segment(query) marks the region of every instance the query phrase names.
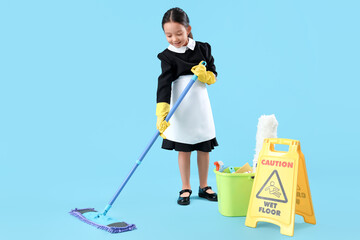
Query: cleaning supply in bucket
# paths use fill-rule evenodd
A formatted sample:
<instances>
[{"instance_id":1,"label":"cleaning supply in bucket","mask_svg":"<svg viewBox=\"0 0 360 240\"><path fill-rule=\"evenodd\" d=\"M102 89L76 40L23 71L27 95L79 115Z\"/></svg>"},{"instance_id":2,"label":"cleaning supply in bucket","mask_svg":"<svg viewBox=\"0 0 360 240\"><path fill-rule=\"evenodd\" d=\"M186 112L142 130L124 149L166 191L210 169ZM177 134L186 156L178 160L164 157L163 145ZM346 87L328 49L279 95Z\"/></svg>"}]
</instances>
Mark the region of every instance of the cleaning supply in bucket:
<instances>
[{"instance_id":1,"label":"cleaning supply in bucket","mask_svg":"<svg viewBox=\"0 0 360 240\"><path fill-rule=\"evenodd\" d=\"M231 166L228 168L230 173L235 173L235 171L234 167Z\"/></svg>"},{"instance_id":2,"label":"cleaning supply in bucket","mask_svg":"<svg viewBox=\"0 0 360 240\"><path fill-rule=\"evenodd\" d=\"M239 168L236 172L237 173L245 173L252 172L252 169L250 165L248 164L250 163L246 163L245 165Z\"/></svg>"},{"instance_id":3,"label":"cleaning supply in bucket","mask_svg":"<svg viewBox=\"0 0 360 240\"><path fill-rule=\"evenodd\" d=\"M225 164L221 161L216 161L217 162L214 162L215 167L216 165L216 171L222 172L229 167L223 165Z\"/></svg>"},{"instance_id":4,"label":"cleaning supply in bucket","mask_svg":"<svg viewBox=\"0 0 360 240\"><path fill-rule=\"evenodd\" d=\"M240 168L249 169L244 167L250 164L246 163L243 167L234 167L235 172L231 173L229 168L227 168L222 172L214 170L216 177L218 193L218 208L220 213L225 216L246 216L251 192L255 174L253 173L236 173Z\"/></svg>"},{"instance_id":5,"label":"cleaning supply in bucket","mask_svg":"<svg viewBox=\"0 0 360 240\"><path fill-rule=\"evenodd\" d=\"M215 161L214 164L216 167L216 171L218 171L223 168L224 165L222 161Z\"/></svg>"},{"instance_id":6,"label":"cleaning supply in bucket","mask_svg":"<svg viewBox=\"0 0 360 240\"><path fill-rule=\"evenodd\" d=\"M223 172L227 169L229 168L226 166L224 166L220 168L219 171L219 172Z\"/></svg>"}]
</instances>

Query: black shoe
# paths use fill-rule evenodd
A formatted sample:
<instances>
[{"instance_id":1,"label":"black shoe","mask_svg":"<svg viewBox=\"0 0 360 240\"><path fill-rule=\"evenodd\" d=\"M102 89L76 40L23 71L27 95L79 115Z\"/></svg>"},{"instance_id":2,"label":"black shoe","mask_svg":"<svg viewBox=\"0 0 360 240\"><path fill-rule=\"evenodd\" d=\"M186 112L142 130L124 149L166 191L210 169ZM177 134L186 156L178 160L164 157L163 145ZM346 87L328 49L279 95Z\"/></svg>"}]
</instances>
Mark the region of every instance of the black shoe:
<instances>
[{"instance_id":1,"label":"black shoe","mask_svg":"<svg viewBox=\"0 0 360 240\"><path fill-rule=\"evenodd\" d=\"M210 201L218 201L217 196L217 194L215 193L207 193L206 191L212 187L208 186L207 187L201 188L199 186L199 189L198 196L204 198L205 198Z\"/></svg>"},{"instance_id":2,"label":"black shoe","mask_svg":"<svg viewBox=\"0 0 360 240\"><path fill-rule=\"evenodd\" d=\"M184 189L185 190L181 190L179 193L179 197L177 201L178 204L181 205L189 205L190 203L190 197L192 193L192 190L190 189ZM188 192L191 194L187 197L181 197L180 195L186 192Z\"/></svg>"}]
</instances>

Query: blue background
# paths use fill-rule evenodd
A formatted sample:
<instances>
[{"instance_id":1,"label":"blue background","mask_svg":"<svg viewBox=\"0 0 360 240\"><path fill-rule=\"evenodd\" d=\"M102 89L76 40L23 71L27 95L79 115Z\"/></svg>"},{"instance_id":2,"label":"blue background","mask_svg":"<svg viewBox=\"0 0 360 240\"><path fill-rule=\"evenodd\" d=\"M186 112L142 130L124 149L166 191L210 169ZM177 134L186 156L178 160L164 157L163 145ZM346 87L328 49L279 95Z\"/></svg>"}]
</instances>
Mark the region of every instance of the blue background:
<instances>
[{"instance_id":1,"label":"blue background","mask_svg":"<svg viewBox=\"0 0 360 240\"><path fill-rule=\"evenodd\" d=\"M161 20L165 11L174 6L182 7L189 14L195 40L211 43L218 72L218 83L208 88L215 120L219 147L211 153L209 176L209 184L217 188L212 162L220 160L230 165L240 166L253 160L257 122L261 114L275 114L279 123L278 137L300 140L305 156L317 222L316 226L304 223L301 217L296 217L294 239L346 239L359 234L356 230L359 213L358 202L358 179L359 93L359 3L355 1L158 1L38 1L0 0L0 7L0 204L1 208L0 227L0 239L193 239L205 236L209 239L229 238L238 239L269 239L290 238L280 234L278 226L260 222L257 228L246 228L244 217L226 218L218 212L216 203L204 201L197 198L198 179L195 154L192 163L191 182L194 193L190 207L177 206L176 201L181 185L176 152L161 150L159 139L155 144L116 202L109 215L137 225L138 230L112 235L84 224L69 215L69 209L91 207L102 210L127 174L153 134L155 125L155 98L160 65L156 55L168 46L161 28Z\"/></svg>"}]
</instances>

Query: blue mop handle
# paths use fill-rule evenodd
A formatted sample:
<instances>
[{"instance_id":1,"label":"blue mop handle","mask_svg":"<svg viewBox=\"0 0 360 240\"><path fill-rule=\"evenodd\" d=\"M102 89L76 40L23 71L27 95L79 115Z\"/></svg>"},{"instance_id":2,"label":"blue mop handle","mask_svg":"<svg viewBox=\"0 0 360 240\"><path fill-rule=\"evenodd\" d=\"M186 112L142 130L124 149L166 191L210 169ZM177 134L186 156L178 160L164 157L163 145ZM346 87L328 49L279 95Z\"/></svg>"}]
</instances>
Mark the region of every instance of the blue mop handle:
<instances>
[{"instance_id":1,"label":"blue mop handle","mask_svg":"<svg viewBox=\"0 0 360 240\"><path fill-rule=\"evenodd\" d=\"M122 184L119 188L114 196L107 206L106 206L104 211L103 214L105 216L127 183L137 168L145 157L148 152L160 134L160 133L157 129L156 132L150 141L132 169ZM165 119L168 122L182 101L190 89L197 79L198 77L194 74L193 76L179 97ZM206 62L203 61L200 63L206 66Z\"/></svg>"}]
</instances>

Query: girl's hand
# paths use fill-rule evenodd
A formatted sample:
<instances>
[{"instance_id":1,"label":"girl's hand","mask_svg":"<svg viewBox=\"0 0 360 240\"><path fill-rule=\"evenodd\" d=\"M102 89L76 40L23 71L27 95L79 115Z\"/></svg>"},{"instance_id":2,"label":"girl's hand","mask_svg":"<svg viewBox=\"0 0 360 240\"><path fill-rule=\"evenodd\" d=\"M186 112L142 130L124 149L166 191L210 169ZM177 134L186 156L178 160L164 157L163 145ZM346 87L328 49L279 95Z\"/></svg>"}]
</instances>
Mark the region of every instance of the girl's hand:
<instances>
[{"instance_id":1,"label":"girl's hand","mask_svg":"<svg viewBox=\"0 0 360 240\"><path fill-rule=\"evenodd\" d=\"M157 120L157 129L159 130L160 134L160 136L164 139L166 139L166 137L163 133L170 125L170 123L166 121L165 122L165 117L158 117Z\"/></svg>"},{"instance_id":2,"label":"girl's hand","mask_svg":"<svg viewBox=\"0 0 360 240\"><path fill-rule=\"evenodd\" d=\"M206 71L206 67L200 62L199 64L193 67L192 67L191 71L197 76L198 76L198 80L207 84L210 85L216 82L216 79L214 73L210 71Z\"/></svg>"},{"instance_id":3,"label":"girl's hand","mask_svg":"<svg viewBox=\"0 0 360 240\"><path fill-rule=\"evenodd\" d=\"M170 110L170 106L168 103L164 102L159 102L161 103L157 103L156 111L157 121L157 128L159 131L162 138L166 139L165 135L163 133L170 125L170 123L166 121L165 120L165 119L168 114Z\"/></svg>"}]
</instances>

